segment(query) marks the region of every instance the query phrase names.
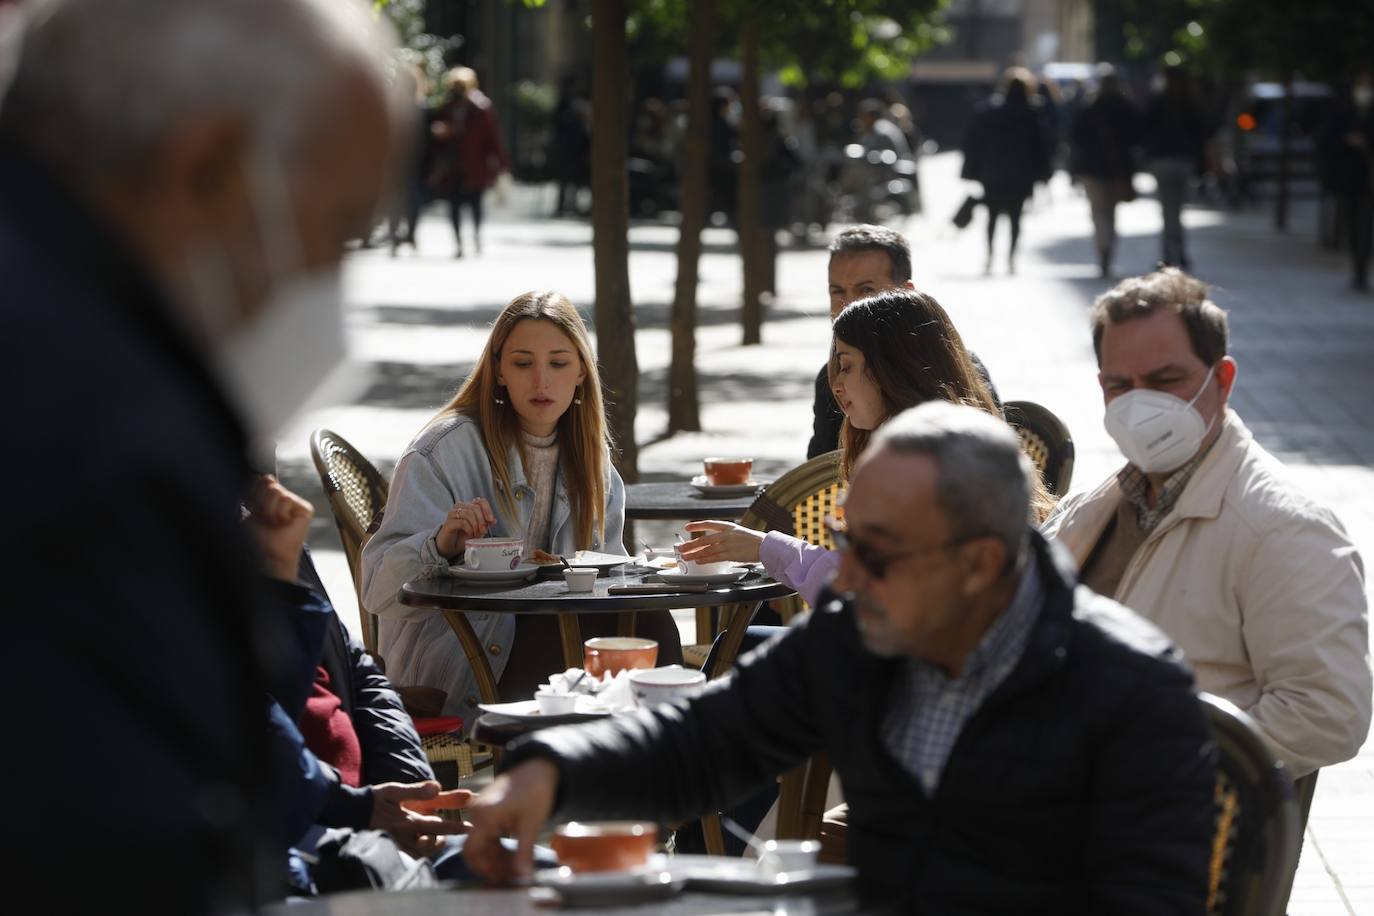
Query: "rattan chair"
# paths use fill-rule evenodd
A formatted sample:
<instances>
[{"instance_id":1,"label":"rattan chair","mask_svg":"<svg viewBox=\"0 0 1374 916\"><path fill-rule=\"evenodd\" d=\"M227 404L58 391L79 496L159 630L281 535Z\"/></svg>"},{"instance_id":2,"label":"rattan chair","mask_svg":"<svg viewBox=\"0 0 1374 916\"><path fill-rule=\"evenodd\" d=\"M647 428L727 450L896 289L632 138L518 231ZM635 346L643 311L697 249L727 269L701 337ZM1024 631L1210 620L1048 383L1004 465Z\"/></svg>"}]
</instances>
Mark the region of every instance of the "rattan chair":
<instances>
[{"instance_id":1,"label":"rattan chair","mask_svg":"<svg viewBox=\"0 0 1374 916\"><path fill-rule=\"evenodd\" d=\"M368 612L362 600L361 552L387 500L389 484L372 463L345 439L331 430L318 429L311 436L311 453L338 530L357 595L364 646L377 659L378 623L376 616ZM460 778L474 773L474 747L458 735L451 733L422 734L422 745L431 764L450 763L456 765ZM424 733L424 717L417 717L417 726Z\"/></svg>"},{"instance_id":2,"label":"rattan chair","mask_svg":"<svg viewBox=\"0 0 1374 916\"><path fill-rule=\"evenodd\" d=\"M385 506L390 485L371 462L341 436L327 429L317 429L311 437L311 453L333 515L357 594L364 645L375 656L377 649L377 619L363 607L360 556L372 523Z\"/></svg>"},{"instance_id":3,"label":"rattan chair","mask_svg":"<svg viewBox=\"0 0 1374 916\"><path fill-rule=\"evenodd\" d=\"M1046 487L1055 497L1063 497L1068 491L1072 480L1075 458L1074 444L1067 426L1054 414L1042 405L1030 401L1012 400L1004 403L1004 414L1008 422L1017 430L1028 453L1037 466Z\"/></svg>"},{"instance_id":4,"label":"rattan chair","mask_svg":"<svg viewBox=\"0 0 1374 916\"><path fill-rule=\"evenodd\" d=\"M1250 717L1228 701L1205 693L1199 696L1219 750L1216 792L1217 814L1209 872L1207 912L1219 916L1279 916L1285 912L1287 894L1297 862L1301 836L1300 816L1293 786L1282 765L1270 751Z\"/></svg>"}]
</instances>

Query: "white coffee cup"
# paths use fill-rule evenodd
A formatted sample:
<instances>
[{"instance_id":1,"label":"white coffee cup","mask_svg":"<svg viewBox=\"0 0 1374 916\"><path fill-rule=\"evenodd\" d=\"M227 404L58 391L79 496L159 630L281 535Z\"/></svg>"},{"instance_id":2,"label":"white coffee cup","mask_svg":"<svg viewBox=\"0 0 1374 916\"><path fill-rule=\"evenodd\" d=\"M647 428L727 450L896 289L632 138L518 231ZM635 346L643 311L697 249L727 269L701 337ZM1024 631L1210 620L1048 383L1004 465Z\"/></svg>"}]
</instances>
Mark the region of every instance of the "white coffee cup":
<instances>
[{"instance_id":1,"label":"white coffee cup","mask_svg":"<svg viewBox=\"0 0 1374 916\"><path fill-rule=\"evenodd\" d=\"M513 570L519 566L523 552L524 544L523 540L514 538L478 538L466 540L464 562L468 569L485 571L504 570Z\"/></svg>"},{"instance_id":2,"label":"white coffee cup","mask_svg":"<svg viewBox=\"0 0 1374 916\"><path fill-rule=\"evenodd\" d=\"M728 572L735 567L735 563L731 561L704 562L684 560L681 551L690 541L674 545L674 553L680 573L688 575L720 575Z\"/></svg>"},{"instance_id":3,"label":"white coffee cup","mask_svg":"<svg viewBox=\"0 0 1374 916\"><path fill-rule=\"evenodd\" d=\"M769 840L764 845L764 849L759 856L759 866L769 872L774 873L806 871L815 867L821 843L814 840Z\"/></svg>"},{"instance_id":4,"label":"white coffee cup","mask_svg":"<svg viewBox=\"0 0 1374 916\"><path fill-rule=\"evenodd\" d=\"M558 693L542 688L534 694L542 715L565 715L574 712L579 694Z\"/></svg>"},{"instance_id":5,"label":"white coffee cup","mask_svg":"<svg viewBox=\"0 0 1374 916\"><path fill-rule=\"evenodd\" d=\"M694 697L701 692L707 680L705 672L674 665L657 668L636 670L630 674L631 690L638 706L645 707L673 701L677 699Z\"/></svg>"},{"instance_id":6,"label":"white coffee cup","mask_svg":"<svg viewBox=\"0 0 1374 916\"><path fill-rule=\"evenodd\" d=\"M599 571L593 567L572 567L563 569L563 576L569 592L585 593L593 591L595 581Z\"/></svg>"}]
</instances>

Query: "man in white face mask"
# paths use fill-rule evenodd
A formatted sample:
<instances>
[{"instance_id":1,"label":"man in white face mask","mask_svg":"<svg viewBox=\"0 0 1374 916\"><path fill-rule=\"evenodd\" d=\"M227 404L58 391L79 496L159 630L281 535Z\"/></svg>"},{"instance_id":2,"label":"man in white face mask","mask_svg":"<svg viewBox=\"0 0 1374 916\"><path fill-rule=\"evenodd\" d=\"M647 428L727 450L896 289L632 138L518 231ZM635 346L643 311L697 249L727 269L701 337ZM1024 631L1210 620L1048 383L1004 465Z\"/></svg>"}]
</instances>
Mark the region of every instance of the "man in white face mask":
<instances>
[{"instance_id":1,"label":"man in white face mask","mask_svg":"<svg viewBox=\"0 0 1374 916\"><path fill-rule=\"evenodd\" d=\"M1293 779L1356 755L1367 734L1372 710L1364 572L1361 560L1336 516L1298 491L1227 404L1238 371L1227 354L1227 315L1207 298L1206 285L1173 268L1123 281L1097 301L1092 321L1108 430L1130 463L1093 490L1066 499L1044 529L1073 552L1085 584L1145 615L1175 640L1192 664L1200 688L1231 700L1251 715Z\"/></svg>"},{"instance_id":2,"label":"man in white face mask","mask_svg":"<svg viewBox=\"0 0 1374 916\"><path fill-rule=\"evenodd\" d=\"M11 868L73 910L122 886L145 909L170 912L245 911L273 891L287 838L276 816L290 800L276 796L264 719L268 692L288 707L284 685L272 679L296 661L280 603L306 599L293 570L309 518L256 516L239 524L249 437L270 436L340 354L339 301L333 282L346 241L368 226L384 185L394 127L386 73L391 45L363 0L43 0L28 3L20 55L0 108L0 366L7 401L0 476L10 484L0 548L8 578L6 607L13 683L26 685L10 739L30 752L8 755L7 784L44 780L47 791L15 792L4 854ZM69 855L75 822L101 830L97 852L73 867ZM264 560L291 557L284 572Z\"/></svg>"}]
</instances>

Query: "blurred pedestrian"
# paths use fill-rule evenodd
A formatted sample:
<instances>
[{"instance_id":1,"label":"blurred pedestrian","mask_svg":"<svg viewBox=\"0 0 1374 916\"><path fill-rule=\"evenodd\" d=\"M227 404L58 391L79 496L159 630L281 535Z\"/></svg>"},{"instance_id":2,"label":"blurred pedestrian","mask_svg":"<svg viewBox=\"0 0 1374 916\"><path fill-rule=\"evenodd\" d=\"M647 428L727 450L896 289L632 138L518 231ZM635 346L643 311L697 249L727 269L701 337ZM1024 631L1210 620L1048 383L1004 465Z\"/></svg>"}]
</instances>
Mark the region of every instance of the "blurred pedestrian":
<instances>
[{"instance_id":1,"label":"blurred pedestrian","mask_svg":"<svg viewBox=\"0 0 1374 916\"><path fill-rule=\"evenodd\" d=\"M439 143L430 182L436 193L447 199L455 235L456 257L463 256L460 209L469 209L472 218L474 249L480 254L484 195L502 173L509 171L509 161L501 139L497 116L489 98L479 90L477 74L470 68L459 66L448 71L443 82L449 98L435 114L430 131Z\"/></svg>"},{"instance_id":2,"label":"blurred pedestrian","mask_svg":"<svg viewBox=\"0 0 1374 916\"><path fill-rule=\"evenodd\" d=\"M279 810L294 783L266 729L267 695L292 652L277 604L309 594L299 583L266 580L259 545L298 533L300 520L239 523L238 506L251 475L250 437L272 437L342 354L344 335L338 275L344 240L366 232L379 205L403 107L388 97L389 42L364 3L348 0L48 0L30 27L0 117L0 383L8 393L0 478L10 483L0 553L13 574L6 583L8 674L23 688L3 781L11 787L2 858L43 911L97 912L121 900L144 913L250 912L273 892L290 837Z\"/></svg>"},{"instance_id":3,"label":"blurred pedestrian","mask_svg":"<svg viewBox=\"0 0 1374 916\"><path fill-rule=\"evenodd\" d=\"M739 134L737 127L737 104L733 91L726 87L718 87L713 95L708 154L708 176L710 187L710 208L712 213L723 213L729 225L734 225L736 221L738 188Z\"/></svg>"},{"instance_id":4,"label":"blurred pedestrian","mask_svg":"<svg viewBox=\"0 0 1374 916\"><path fill-rule=\"evenodd\" d=\"M425 177L432 147L429 125L428 99L429 81L422 68L413 63L397 70L397 82L402 89L409 88L413 93L416 116L414 122L416 130L398 185L394 192L388 220L388 233L392 256L396 255L401 244L407 244L416 250L416 231L420 214L425 204L426 192Z\"/></svg>"},{"instance_id":5,"label":"blurred pedestrian","mask_svg":"<svg viewBox=\"0 0 1374 916\"><path fill-rule=\"evenodd\" d=\"M567 214L577 215L580 211L578 200L581 190L590 185L590 135L588 125L588 102L581 94L575 76L567 75L561 80L559 96L554 113L553 146L548 155L557 185L557 199L554 213L555 217Z\"/></svg>"},{"instance_id":6,"label":"blurred pedestrian","mask_svg":"<svg viewBox=\"0 0 1374 916\"><path fill-rule=\"evenodd\" d=\"M1351 257L1352 270L1351 285L1356 291L1367 291L1369 287L1369 265L1374 227L1374 74L1366 70L1353 81L1348 97L1335 109L1320 133L1319 140L1323 180L1327 190L1337 196L1338 220L1344 229Z\"/></svg>"},{"instance_id":7,"label":"blurred pedestrian","mask_svg":"<svg viewBox=\"0 0 1374 916\"><path fill-rule=\"evenodd\" d=\"M1078 114L1073 124L1071 135L1072 150L1071 171L1082 183L1090 204L1098 263L1102 278L1110 277L1116 240L1115 211L1117 203L1135 199L1133 180L1136 150L1142 135L1141 114L1124 93L1118 75L1105 64L1099 72L1099 88L1094 100Z\"/></svg>"},{"instance_id":8,"label":"blurred pedestrian","mask_svg":"<svg viewBox=\"0 0 1374 916\"><path fill-rule=\"evenodd\" d=\"M964 160L962 177L982 184L988 212L986 273L992 271L995 230L999 215L1006 215L1010 228L1010 243L1008 253L1008 273L1014 273L1022 209L1036 182L1047 181L1050 175L1050 164L1038 114L1030 103L1031 74L1018 67L1008 69L1002 76L1002 91L992 96L985 107L975 115L963 144Z\"/></svg>"},{"instance_id":9,"label":"blurred pedestrian","mask_svg":"<svg viewBox=\"0 0 1374 916\"><path fill-rule=\"evenodd\" d=\"M1154 176L1163 219L1161 263L1166 266L1178 266L1188 271L1192 263L1187 256L1181 214L1191 180L1202 172L1206 134L1203 116L1187 72L1181 66L1169 66L1163 71L1163 87L1150 98L1144 117L1144 144L1148 169Z\"/></svg>"}]
</instances>

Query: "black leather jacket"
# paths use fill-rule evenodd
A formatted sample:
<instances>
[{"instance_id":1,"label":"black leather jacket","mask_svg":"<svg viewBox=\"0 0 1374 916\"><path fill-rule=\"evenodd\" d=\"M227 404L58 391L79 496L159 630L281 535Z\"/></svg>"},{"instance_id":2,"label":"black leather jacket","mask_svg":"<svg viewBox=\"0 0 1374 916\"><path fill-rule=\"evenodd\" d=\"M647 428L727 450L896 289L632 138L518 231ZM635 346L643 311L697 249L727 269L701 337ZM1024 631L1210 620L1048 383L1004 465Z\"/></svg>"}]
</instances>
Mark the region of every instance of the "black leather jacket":
<instances>
[{"instance_id":1,"label":"black leather jacket","mask_svg":"<svg viewBox=\"0 0 1374 916\"><path fill-rule=\"evenodd\" d=\"M901 662L877 657L862 649L849 605L835 601L739 662L737 670L691 702L588 725L544 730L512 744L505 767L535 755L551 758L561 770L557 818L653 818L673 822L726 806L820 749L829 753L850 805L848 847L864 900L927 913L1183 914L1203 911L1212 821L1215 752L1188 672L1163 633L1134 613L1075 584L1067 560L1035 534L1034 553L1047 596L1021 663L965 725L932 798L883 748L879 732L889 689Z\"/></svg>"}]
</instances>

